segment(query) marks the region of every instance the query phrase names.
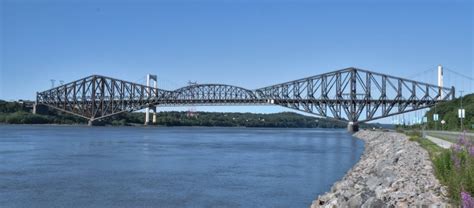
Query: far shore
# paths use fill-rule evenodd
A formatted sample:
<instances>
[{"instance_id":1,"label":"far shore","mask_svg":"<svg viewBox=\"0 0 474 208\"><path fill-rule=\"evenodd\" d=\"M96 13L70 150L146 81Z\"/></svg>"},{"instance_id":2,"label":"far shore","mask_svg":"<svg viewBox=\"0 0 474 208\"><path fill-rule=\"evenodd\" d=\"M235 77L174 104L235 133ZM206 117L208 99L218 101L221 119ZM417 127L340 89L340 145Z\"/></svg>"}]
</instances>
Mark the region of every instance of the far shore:
<instances>
[{"instance_id":1,"label":"far shore","mask_svg":"<svg viewBox=\"0 0 474 208\"><path fill-rule=\"evenodd\" d=\"M257 127L235 126L177 126L155 125L151 125L135 124L131 124L129 125L97 125L91 126L94 127L136 127L157 128L178 128L182 127L191 128L235 128L239 129L244 128L259 129L311 129L332 130L343 130L346 128L313 128L303 127L299 128L291 127ZM86 124L18 124L0 123L0 126L55 126L63 126L67 127L68 126L87 127L91 127Z\"/></svg>"}]
</instances>

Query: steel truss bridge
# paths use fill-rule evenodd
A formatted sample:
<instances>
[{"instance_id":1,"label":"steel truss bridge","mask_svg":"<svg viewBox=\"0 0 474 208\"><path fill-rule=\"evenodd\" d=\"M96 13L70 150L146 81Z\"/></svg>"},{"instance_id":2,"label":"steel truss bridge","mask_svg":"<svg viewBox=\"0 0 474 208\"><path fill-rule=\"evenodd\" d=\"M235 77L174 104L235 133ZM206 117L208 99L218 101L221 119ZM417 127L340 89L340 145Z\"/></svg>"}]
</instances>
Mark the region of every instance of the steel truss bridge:
<instances>
[{"instance_id":1,"label":"steel truss bridge","mask_svg":"<svg viewBox=\"0 0 474 208\"><path fill-rule=\"evenodd\" d=\"M355 124L430 107L437 103L453 99L455 95L454 87L448 88L389 75L356 68L344 69L252 90L230 85L220 84L199 84L186 86L175 90L166 90L104 76L96 75L89 76L42 92L37 93L36 103L45 106L88 119L90 122L124 112L135 111L149 107L162 106L209 105L277 105L315 115L351 122Z\"/></svg>"}]
</instances>

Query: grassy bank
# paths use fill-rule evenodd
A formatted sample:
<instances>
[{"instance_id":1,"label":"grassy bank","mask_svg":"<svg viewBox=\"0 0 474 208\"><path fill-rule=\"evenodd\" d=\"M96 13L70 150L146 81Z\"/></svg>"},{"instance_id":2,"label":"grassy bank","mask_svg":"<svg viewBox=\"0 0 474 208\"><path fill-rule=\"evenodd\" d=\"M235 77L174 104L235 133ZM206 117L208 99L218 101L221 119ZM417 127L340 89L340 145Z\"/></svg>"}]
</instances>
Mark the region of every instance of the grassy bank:
<instances>
[{"instance_id":1,"label":"grassy bank","mask_svg":"<svg viewBox=\"0 0 474 208\"><path fill-rule=\"evenodd\" d=\"M448 188L448 195L452 203L457 206L468 207L474 207L474 199L471 197L474 193L474 144L473 144L463 137L460 137L458 142L450 149L443 149L427 139L422 138L420 133L415 131L405 132L410 138L411 141L418 142L421 146L427 150L433 163L436 176L440 182Z\"/></svg>"}]
</instances>

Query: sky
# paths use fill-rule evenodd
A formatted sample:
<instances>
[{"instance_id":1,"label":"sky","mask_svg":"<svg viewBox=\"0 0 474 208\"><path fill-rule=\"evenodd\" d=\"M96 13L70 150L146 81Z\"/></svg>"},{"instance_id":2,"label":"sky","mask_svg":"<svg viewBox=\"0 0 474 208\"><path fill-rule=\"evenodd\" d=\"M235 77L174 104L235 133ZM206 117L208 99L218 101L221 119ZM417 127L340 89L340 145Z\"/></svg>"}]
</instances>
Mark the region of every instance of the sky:
<instances>
[{"instance_id":1,"label":"sky","mask_svg":"<svg viewBox=\"0 0 474 208\"><path fill-rule=\"evenodd\" d=\"M446 68L445 85L456 85L456 89L472 93L474 88L472 81L450 72L454 71L468 77L474 77L473 14L474 4L469 1L426 1L422 0L408 1L342 1L243 1L182 0L174 1L104 1L84 1L0 0L0 99L6 100L27 99L33 100L37 91L42 91L51 87L51 79L68 82L93 74L98 74L143 83L146 73L158 74L158 86L169 90L185 86L189 80L201 83L222 83L253 89L344 68L351 66L432 83L436 83L436 67L439 63ZM273 112L285 110L278 107L241 107L194 107L198 110Z\"/></svg>"}]
</instances>

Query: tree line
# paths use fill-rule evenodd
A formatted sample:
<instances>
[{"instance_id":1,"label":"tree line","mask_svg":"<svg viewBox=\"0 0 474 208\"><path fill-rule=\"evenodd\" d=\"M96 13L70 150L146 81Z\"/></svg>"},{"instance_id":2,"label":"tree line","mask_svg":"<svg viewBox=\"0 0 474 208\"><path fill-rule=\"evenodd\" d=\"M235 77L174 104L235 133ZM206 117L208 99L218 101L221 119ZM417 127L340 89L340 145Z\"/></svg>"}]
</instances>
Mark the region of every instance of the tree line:
<instances>
[{"instance_id":1,"label":"tree line","mask_svg":"<svg viewBox=\"0 0 474 208\"><path fill-rule=\"evenodd\" d=\"M268 114L240 113L201 112L192 112L194 113L184 112L172 111L170 112L159 112L157 115L157 122L153 125L168 126L207 126L211 127L215 126L228 127L263 127L286 128L345 128L348 123L339 121L302 115L291 112L287 112ZM0 123L15 124L88 124L86 119L53 110L49 110L43 114L32 114L28 108L21 102L9 102L0 100ZM144 123L145 116L143 112L127 112L100 120L94 123L96 125L115 125L119 126L134 125L140 125Z\"/></svg>"},{"instance_id":2,"label":"tree line","mask_svg":"<svg viewBox=\"0 0 474 208\"><path fill-rule=\"evenodd\" d=\"M461 105L461 98L458 98L451 101L445 102L440 103L433 107L426 113L427 121L427 129L452 130L460 130L461 125L461 121L458 115L458 110ZM465 110L465 117L463 120L463 125L466 129L470 130L474 130L474 94L470 94L463 96L462 101L463 107ZM435 122L433 115L438 114L439 119ZM445 120L445 124L441 124L441 120Z\"/></svg>"}]
</instances>

